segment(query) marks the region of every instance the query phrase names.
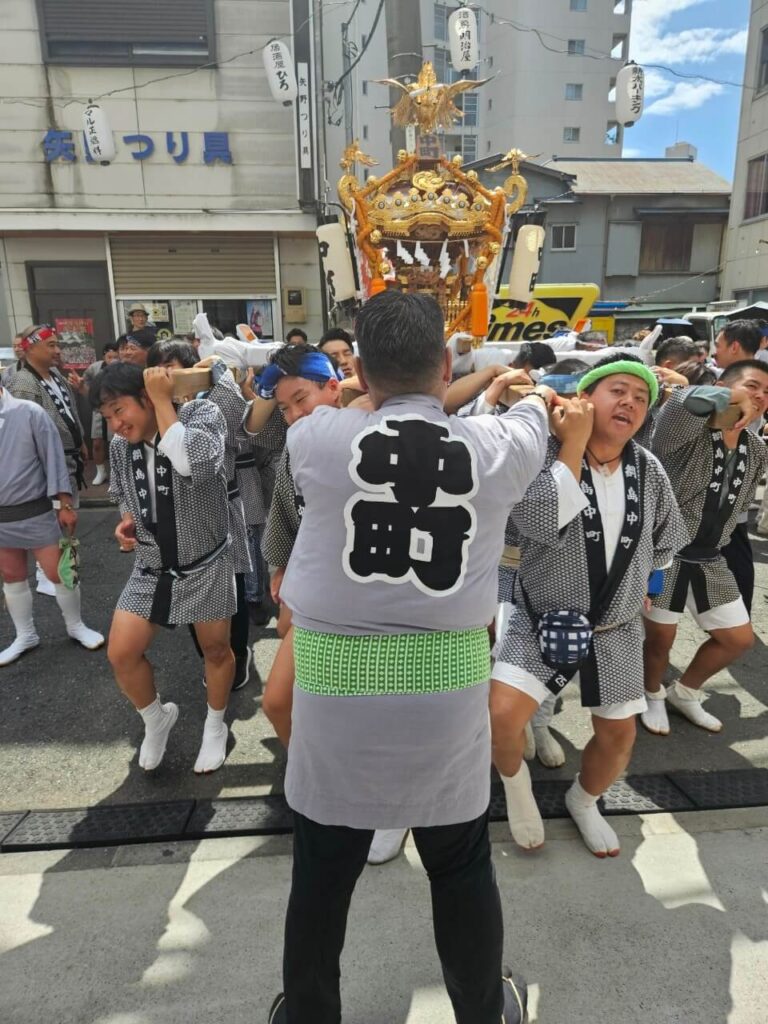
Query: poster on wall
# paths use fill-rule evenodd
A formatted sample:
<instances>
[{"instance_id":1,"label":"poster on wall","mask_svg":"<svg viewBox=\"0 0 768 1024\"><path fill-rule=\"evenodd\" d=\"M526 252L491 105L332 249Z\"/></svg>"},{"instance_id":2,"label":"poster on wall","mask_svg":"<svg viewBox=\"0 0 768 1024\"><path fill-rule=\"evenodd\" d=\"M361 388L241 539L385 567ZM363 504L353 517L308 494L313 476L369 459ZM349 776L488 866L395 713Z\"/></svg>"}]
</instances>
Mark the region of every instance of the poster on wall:
<instances>
[{"instance_id":1,"label":"poster on wall","mask_svg":"<svg viewBox=\"0 0 768 1024\"><path fill-rule=\"evenodd\" d=\"M260 340L274 340L273 303L272 299L247 300L246 307L247 323Z\"/></svg>"},{"instance_id":2,"label":"poster on wall","mask_svg":"<svg viewBox=\"0 0 768 1024\"><path fill-rule=\"evenodd\" d=\"M59 338L62 352L62 365L67 369L83 370L97 360L94 339L94 324L92 318L55 318L54 325Z\"/></svg>"}]
</instances>

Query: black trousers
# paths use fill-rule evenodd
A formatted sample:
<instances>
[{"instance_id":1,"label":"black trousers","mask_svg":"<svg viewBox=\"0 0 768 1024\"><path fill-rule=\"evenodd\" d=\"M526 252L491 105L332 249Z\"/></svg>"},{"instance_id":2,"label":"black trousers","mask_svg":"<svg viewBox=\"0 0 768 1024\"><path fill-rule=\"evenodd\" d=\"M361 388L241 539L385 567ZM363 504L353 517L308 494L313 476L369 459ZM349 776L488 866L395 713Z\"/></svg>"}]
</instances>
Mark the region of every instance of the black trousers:
<instances>
[{"instance_id":1,"label":"black trousers","mask_svg":"<svg viewBox=\"0 0 768 1024\"><path fill-rule=\"evenodd\" d=\"M747 610L750 615L754 591L755 576L754 557L746 523L738 523L734 531L729 544L722 549L722 554L735 579Z\"/></svg>"},{"instance_id":2,"label":"black trousers","mask_svg":"<svg viewBox=\"0 0 768 1024\"><path fill-rule=\"evenodd\" d=\"M249 633L249 623L248 608L245 599L245 574L235 573L237 607L235 613L231 619L231 627L230 642L231 648L236 658L243 658L247 652ZM196 636L194 626L190 624L189 629L198 655L202 658L203 653Z\"/></svg>"},{"instance_id":3,"label":"black trousers","mask_svg":"<svg viewBox=\"0 0 768 1024\"><path fill-rule=\"evenodd\" d=\"M413 837L430 881L435 939L445 982L458 1024L500 1024L504 1005L502 982L503 923L488 834L488 814L475 820L457 825L413 829ZM355 885L365 865L373 831L321 825L294 812L294 854L292 887L287 911L283 968L287 1024L338 1024L341 1020L340 979L340 957L344 944L348 910Z\"/></svg>"}]
</instances>

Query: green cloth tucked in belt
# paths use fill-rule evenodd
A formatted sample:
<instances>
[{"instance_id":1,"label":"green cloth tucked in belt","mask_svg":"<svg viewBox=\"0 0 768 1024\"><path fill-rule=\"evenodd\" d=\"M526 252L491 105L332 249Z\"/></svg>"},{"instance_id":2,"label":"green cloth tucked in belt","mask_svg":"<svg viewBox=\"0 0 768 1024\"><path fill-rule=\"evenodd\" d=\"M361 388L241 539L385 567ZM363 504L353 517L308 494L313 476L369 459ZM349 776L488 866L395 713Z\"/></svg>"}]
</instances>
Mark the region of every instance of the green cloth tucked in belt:
<instances>
[{"instance_id":1,"label":"green cloth tucked in belt","mask_svg":"<svg viewBox=\"0 0 768 1024\"><path fill-rule=\"evenodd\" d=\"M296 685L307 692L330 696L411 695L457 691L486 682L490 676L490 648L487 630L482 628L459 631L383 635L351 636L316 632L295 627L294 632L294 650Z\"/></svg>"}]
</instances>

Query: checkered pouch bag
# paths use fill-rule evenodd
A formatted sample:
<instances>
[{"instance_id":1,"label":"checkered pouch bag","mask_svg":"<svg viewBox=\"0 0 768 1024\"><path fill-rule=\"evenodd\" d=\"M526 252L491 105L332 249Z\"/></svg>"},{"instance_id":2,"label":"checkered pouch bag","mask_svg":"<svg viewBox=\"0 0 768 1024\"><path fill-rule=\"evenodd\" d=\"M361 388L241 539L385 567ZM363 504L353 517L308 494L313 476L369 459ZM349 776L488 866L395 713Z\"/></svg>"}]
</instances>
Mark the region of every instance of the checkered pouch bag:
<instances>
[{"instance_id":1,"label":"checkered pouch bag","mask_svg":"<svg viewBox=\"0 0 768 1024\"><path fill-rule=\"evenodd\" d=\"M575 671L588 656L593 636L593 628L587 616L579 612L568 610L559 610L545 613L539 618L536 630L543 662L550 668L560 671L568 670Z\"/></svg>"}]
</instances>

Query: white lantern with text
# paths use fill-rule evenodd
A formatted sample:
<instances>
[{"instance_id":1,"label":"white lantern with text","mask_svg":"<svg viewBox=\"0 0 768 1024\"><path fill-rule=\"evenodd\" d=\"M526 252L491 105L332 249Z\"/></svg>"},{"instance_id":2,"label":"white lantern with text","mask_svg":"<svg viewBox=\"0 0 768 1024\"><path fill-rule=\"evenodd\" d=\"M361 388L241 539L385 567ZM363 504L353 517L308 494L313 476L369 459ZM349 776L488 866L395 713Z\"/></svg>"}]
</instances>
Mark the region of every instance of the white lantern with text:
<instances>
[{"instance_id":1,"label":"white lantern with text","mask_svg":"<svg viewBox=\"0 0 768 1024\"><path fill-rule=\"evenodd\" d=\"M322 263L323 275L326 282L330 303L334 305L355 297L356 293L355 279L346 232L341 223L336 222L320 226L316 230Z\"/></svg>"},{"instance_id":2,"label":"white lantern with text","mask_svg":"<svg viewBox=\"0 0 768 1024\"><path fill-rule=\"evenodd\" d=\"M292 56L286 45L278 40L273 40L264 47L262 53L263 63L267 74L270 90L274 100L285 106L290 106L296 99L298 91L297 83Z\"/></svg>"},{"instance_id":3,"label":"white lantern with text","mask_svg":"<svg viewBox=\"0 0 768 1024\"><path fill-rule=\"evenodd\" d=\"M98 104L89 104L85 109L83 116L83 122L86 145L89 153L93 160L104 166L109 165L114 159L116 155L116 149L112 132L105 112Z\"/></svg>"},{"instance_id":4,"label":"white lantern with text","mask_svg":"<svg viewBox=\"0 0 768 1024\"><path fill-rule=\"evenodd\" d=\"M508 299L520 302L529 302L532 298L540 265L545 237L545 231L542 226L529 224L520 227L516 241L509 278Z\"/></svg>"},{"instance_id":5,"label":"white lantern with text","mask_svg":"<svg viewBox=\"0 0 768 1024\"><path fill-rule=\"evenodd\" d=\"M477 19L471 8L463 6L451 14L448 24L448 32L451 56L451 63L456 70L464 71L474 69L479 62L478 35Z\"/></svg>"},{"instance_id":6,"label":"white lantern with text","mask_svg":"<svg viewBox=\"0 0 768 1024\"><path fill-rule=\"evenodd\" d=\"M638 121L642 114L644 102L644 71L638 64L631 62L622 67L617 76L616 83L616 119L619 124L629 127Z\"/></svg>"}]
</instances>

